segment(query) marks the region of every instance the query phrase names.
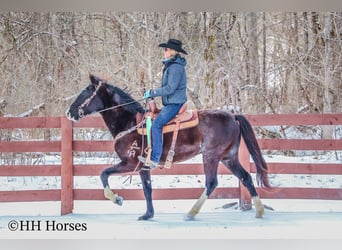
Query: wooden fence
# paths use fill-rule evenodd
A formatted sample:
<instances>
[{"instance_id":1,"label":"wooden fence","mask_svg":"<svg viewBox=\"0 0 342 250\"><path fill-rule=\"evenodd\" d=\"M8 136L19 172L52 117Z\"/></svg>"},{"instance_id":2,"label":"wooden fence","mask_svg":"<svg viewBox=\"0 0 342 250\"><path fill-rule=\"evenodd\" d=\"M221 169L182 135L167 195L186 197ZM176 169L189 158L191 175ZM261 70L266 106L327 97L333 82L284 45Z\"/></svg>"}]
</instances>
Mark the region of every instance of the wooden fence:
<instances>
[{"instance_id":1,"label":"wooden fence","mask_svg":"<svg viewBox=\"0 0 342 250\"><path fill-rule=\"evenodd\" d=\"M39 140L33 141L7 141L1 138L0 145L0 153L20 153L25 152L60 153L62 161L60 165L1 165L0 170L0 176L61 176L61 189L49 190L28 190L0 191L0 202L47 201L61 201L61 214L72 213L74 200L104 200L103 189L74 189L73 176L98 176L109 164L73 164L73 152L113 152L113 140L73 140L73 128L105 128L102 118L94 116L86 118L75 124L64 117L32 117L24 118L0 117L0 130L19 128L50 129L55 128L60 130L60 140L50 141L43 141ZM283 114L279 115L246 115L253 126L271 126L334 125L342 125L342 114ZM270 150L309 150L342 151L342 140L282 139L258 139L261 149ZM288 199L321 199L338 200L342 199L342 189L338 188L277 187L271 193L258 188L261 198ZM270 174L297 174L314 175L319 174L342 175L342 162L337 163L268 163ZM160 188L153 191L153 199L197 199L203 191L203 188ZM240 185L236 187L218 187L210 198L238 198L242 207L246 208L250 207L250 196L244 187ZM196 175L203 174L202 164L175 164L170 170L154 170L153 175ZM251 174L256 172L254 163L250 161L250 156L243 143L241 144L239 157L242 164ZM139 200L144 199L142 189L128 189L116 190L112 188L127 200ZM225 167L219 166L219 174L231 174Z\"/></svg>"}]
</instances>

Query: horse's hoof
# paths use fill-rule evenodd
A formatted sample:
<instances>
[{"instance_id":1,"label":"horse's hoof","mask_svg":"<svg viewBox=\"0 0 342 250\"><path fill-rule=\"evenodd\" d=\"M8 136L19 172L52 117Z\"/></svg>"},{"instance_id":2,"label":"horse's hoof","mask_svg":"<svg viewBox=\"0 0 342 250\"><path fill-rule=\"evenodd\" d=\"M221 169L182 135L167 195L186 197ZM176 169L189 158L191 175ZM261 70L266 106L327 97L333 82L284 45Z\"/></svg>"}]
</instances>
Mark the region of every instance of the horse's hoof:
<instances>
[{"instance_id":1,"label":"horse's hoof","mask_svg":"<svg viewBox=\"0 0 342 250\"><path fill-rule=\"evenodd\" d=\"M195 220L195 216L188 214L186 214L183 219L185 220L183 221L194 221Z\"/></svg>"},{"instance_id":2,"label":"horse's hoof","mask_svg":"<svg viewBox=\"0 0 342 250\"><path fill-rule=\"evenodd\" d=\"M262 210L257 210L256 213L255 217L258 218L263 218L264 212L263 208Z\"/></svg>"},{"instance_id":3,"label":"horse's hoof","mask_svg":"<svg viewBox=\"0 0 342 250\"><path fill-rule=\"evenodd\" d=\"M119 196L116 196L115 201L116 204L120 206L122 206L123 202L124 198L123 200L123 197Z\"/></svg>"},{"instance_id":4,"label":"horse's hoof","mask_svg":"<svg viewBox=\"0 0 342 250\"><path fill-rule=\"evenodd\" d=\"M258 218L262 218L264 214L264 206L261 201L259 197L257 195L256 197L252 197L253 202L255 206L256 212L256 216L254 217Z\"/></svg>"},{"instance_id":5,"label":"horse's hoof","mask_svg":"<svg viewBox=\"0 0 342 250\"><path fill-rule=\"evenodd\" d=\"M145 220L145 221L153 218L153 215L145 214L141 216L137 219L140 221Z\"/></svg>"}]
</instances>

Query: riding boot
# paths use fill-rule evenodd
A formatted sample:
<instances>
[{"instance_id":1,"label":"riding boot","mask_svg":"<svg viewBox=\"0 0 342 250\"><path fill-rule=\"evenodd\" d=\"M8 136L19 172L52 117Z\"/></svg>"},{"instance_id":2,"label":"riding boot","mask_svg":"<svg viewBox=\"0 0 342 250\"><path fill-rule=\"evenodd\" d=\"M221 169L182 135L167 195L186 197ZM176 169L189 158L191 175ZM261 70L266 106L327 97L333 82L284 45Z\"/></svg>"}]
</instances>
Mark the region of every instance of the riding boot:
<instances>
[{"instance_id":1,"label":"riding boot","mask_svg":"<svg viewBox=\"0 0 342 250\"><path fill-rule=\"evenodd\" d=\"M159 165L159 163L151 160L148 162L150 163L146 163L146 158L139 155L138 158L138 160L144 164L144 167L147 167L147 170L153 169L157 169Z\"/></svg>"}]
</instances>

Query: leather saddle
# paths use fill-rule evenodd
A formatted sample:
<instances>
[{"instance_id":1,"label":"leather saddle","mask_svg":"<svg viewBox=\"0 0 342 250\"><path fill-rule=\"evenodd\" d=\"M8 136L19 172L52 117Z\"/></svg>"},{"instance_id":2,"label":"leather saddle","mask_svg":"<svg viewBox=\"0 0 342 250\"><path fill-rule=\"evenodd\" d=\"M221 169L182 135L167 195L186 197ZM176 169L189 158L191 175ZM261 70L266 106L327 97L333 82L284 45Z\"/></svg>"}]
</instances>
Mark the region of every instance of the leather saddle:
<instances>
[{"instance_id":1,"label":"leather saddle","mask_svg":"<svg viewBox=\"0 0 342 250\"><path fill-rule=\"evenodd\" d=\"M187 103L184 103L180 109L177 115L163 127L163 134L175 131L176 129L180 130L189 128L197 126L199 122L198 117L197 110L187 110ZM151 116L153 121L154 120L161 110L156 107L155 103L152 99L149 103L149 112L147 112L145 116ZM147 135L146 134L146 128L138 128L137 130L139 134Z\"/></svg>"}]
</instances>

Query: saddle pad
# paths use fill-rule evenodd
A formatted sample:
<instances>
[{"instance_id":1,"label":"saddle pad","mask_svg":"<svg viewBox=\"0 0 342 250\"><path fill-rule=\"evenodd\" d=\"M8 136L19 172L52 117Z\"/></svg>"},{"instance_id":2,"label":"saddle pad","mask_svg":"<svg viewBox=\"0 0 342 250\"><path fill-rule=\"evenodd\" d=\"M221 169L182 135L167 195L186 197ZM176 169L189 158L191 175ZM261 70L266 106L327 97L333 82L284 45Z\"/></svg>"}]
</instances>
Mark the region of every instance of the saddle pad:
<instances>
[{"instance_id":1,"label":"saddle pad","mask_svg":"<svg viewBox=\"0 0 342 250\"><path fill-rule=\"evenodd\" d=\"M193 111L192 113L192 117L189 119L185 121L181 121L179 126L179 130L185 129L197 126L199 122L198 118L197 111ZM177 117L172 120L173 121L174 121L172 124L171 122L164 126L162 132L165 133L173 132L176 128L176 126L177 126L175 122L177 120ZM141 135L146 135L146 128L137 128L137 132Z\"/></svg>"}]
</instances>

